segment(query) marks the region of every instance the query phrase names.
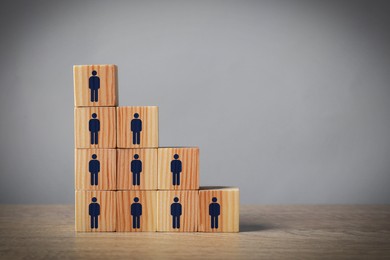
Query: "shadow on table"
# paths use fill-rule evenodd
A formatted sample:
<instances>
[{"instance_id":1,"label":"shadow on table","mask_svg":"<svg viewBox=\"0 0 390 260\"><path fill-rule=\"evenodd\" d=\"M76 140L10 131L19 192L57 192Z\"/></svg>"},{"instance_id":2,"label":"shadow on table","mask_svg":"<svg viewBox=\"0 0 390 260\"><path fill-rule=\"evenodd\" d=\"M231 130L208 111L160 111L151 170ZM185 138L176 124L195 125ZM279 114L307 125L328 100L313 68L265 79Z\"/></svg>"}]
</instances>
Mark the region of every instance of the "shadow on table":
<instances>
[{"instance_id":1,"label":"shadow on table","mask_svg":"<svg viewBox=\"0 0 390 260\"><path fill-rule=\"evenodd\" d=\"M263 223L265 224L249 223L242 223L241 221L240 226L240 232L251 232L262 231L269 230L277 228L276 227L269 224Z\"/></svg>"}]
</instances>

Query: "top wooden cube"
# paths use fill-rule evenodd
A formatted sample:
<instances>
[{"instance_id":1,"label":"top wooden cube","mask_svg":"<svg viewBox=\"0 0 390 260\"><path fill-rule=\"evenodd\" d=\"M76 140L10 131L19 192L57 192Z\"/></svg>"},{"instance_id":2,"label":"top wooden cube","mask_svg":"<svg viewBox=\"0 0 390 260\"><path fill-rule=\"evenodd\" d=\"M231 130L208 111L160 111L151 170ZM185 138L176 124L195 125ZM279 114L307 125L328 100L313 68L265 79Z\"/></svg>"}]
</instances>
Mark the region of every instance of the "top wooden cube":
<instances>
[{"instance_id":1,"label":"top wooden cube","mask_svg":"<svg viewBox=\"0 0 390 260\"><path fill-rule=\"evenodd\" d=\"M117 106L117 65L73 65L74 81L74 98L76 107L85 106Z\"/></svg>"}]
</instances>

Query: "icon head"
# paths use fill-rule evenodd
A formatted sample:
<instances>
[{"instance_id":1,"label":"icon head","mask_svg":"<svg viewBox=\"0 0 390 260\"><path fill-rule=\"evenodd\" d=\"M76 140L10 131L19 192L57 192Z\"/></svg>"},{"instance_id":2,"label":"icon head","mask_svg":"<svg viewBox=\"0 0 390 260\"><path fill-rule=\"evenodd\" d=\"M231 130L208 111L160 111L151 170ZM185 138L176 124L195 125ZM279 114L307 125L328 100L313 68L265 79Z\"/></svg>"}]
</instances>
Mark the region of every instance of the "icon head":
<instances>
[{"instance_id":1,"label":"icon head","mask_svg":"<svg viewBox=\"0 0 390 260\"><path fill-rule=\"evenodd\" d=\"M96 153L95 155L94 153L92 156L92 159L96 159L97 157Z\"/></svg>"},{"instance_id":2,"label":"icon head","mask_svg":"<svg viewBox=\"0 0 390 260\"><path fill-rule=\"evenodd\" d=\"M97 73L94 69L92 72L93 77L94 76L98 75L97 74Z\"/></svg>"},{"instance_id":3,"label":"icon head","mask_svg":"<svg viewBox=\"0 0 390 260\"><path fill-rule=\"evenodd\" d=\"M177 203L179 200L178 196L177 198L176 196L174 199L174 203L175 201Z\"/></svg>"},{"instance_id":4,"label":"icon head","mask_svg":"<svg viewBox=\"0 0 390 260\"><path fill-rule=\"evenodd\" d=\"M92 115L92 118L96 118L97 116L96 112L95 114L94 112Z\"/></svg>"},{"instance_id":5,"label":"icon head","mask_svg":"<svg viewBox=\"0 0 390 260\"><path fill-rule=\"evenodd\" d=\"M174 156L174 159L178 159L179 157L178 153L177 155L176 153Z\"/></svg>"},{"instance_id":6,"label":"icon head","mask_svg":"<svg viewBox=\"0 0 390 260\"><path fill-rule=\"evenodd\" d=\"M95 197L93 197L92 200L92 202L97 202L97 198Z\"/></svg>"},{"instance_id":7,"label":"icon head","mask_svg":"<svg viewBox=\"0 0 390 260\"><path fill-rule=\"evenodd\" d=\"M139 157L138 153L137 155L136 153L134 156L134 159L138 159Z\"/></svg>"},{"instance_id":8,"label":"icon head","mask_svg":"<svg viewBox=\"0 0 390 260\"><path fill-rule=\"evenodd\" d=\"M134 202L138 202L139 200L138 196L137 198L136 196L134 199Z\"/></svg>"},{"instance_id":9,"label":"icon head","mask_svg":"<svg viewBox=\"0 0 390 260\"><path fill-rule=\"evenodd\" d=\"M134 118L139 118L139 114L137 113L135 113L134 116Z\"/></svg>"},{"instance_id":10,"label":"icon head","mask_svg":"<svg viewBox=\"0 0 390 260\"><path fill-rule=\"evenodd\" d=\"M215 197L213 197L212 200L212 202L217 202L217 198Z\"/></svg>"}]
</instances>

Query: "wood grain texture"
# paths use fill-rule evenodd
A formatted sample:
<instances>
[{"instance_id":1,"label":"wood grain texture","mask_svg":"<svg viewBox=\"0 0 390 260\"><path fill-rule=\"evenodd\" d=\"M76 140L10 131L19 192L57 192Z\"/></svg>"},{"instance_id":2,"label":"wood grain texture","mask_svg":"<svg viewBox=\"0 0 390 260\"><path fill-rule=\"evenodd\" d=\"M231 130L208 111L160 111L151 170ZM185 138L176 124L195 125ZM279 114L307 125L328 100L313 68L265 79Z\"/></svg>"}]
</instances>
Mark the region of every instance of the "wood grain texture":
<instances>
[{"instance_id":1,"label":"wood grain texture","mask_svg":"<svg viewBox=\"0 0 390 260\"><path fill-rule=\"evenodd\" d=\"M73 65L74 83L74 99L76 107L85 106L117 106L118 91L117 82L117 65ZM89 88L89 79L92 75L92 71L96 70L98 76L100 80L100 88L98 91L98 102L91 102L91 91Z\"/></svg>"},{"instance_id":2,"label":"wood grain texture","mask_svg":"<svg viewBox=\"0 0 390 260\"><path fill-rule=\"evenodd\" d=\"M152 149L117 149L117 190L157 190L157 149L151 148ZM142 171L140 175L140 185L133 185L133 174L131 171L131 162L136 154L139 156L138 160L142 161Z\"/></svg>"},{"instance_id":3,"label":"wood grain texture","mask_svg":"<svg viewBox=\"0 0 390 260\"><path fill-rule=\"evenodd\" d=\"M158 148L158 190L195 190L199 189L199 147L181 147L179 148ZM177 154L179 155L178 161L179 159L182 163L182 171L180 175L180 185L173 185L173 175L171 171L171 161L174 160L174 155Z\"/></svg>"},{"instance_id":4,"label":"wood grain texture","mask_svg":"<svg viewBox=\"0 0 390 260\"><path fill-rule=\"evenodd\" d=\"M116 192L112 191L75 191L75 217L76 231L89 232L115 231L116 227ZM98 221L98 229L91 229L91 219L89 215L89 206L92 201L92 197L95 197L100 206L100 215Z\"/></svg>"},{"instance_id":5,"label":"wood grain texture","mask_svg":"<svg viewBox=\"0 0 390 260\"><path fill-rule=\"evenodd\" d=\"M114 107L87 107L85 108L75 108L75 148L116 148L116 115ZM97 113L97 118L100 122L100 130L98 134L98 144L91 144L91 133L89 130L89 120L92 119L92 114Z\"/></svg>"},{"instance_id":6,"label":"wood grain texture","mask_svg":"<svg viewBox=\"0 0 390 260\"><path fill-rule=\"evenodd\" d=\"M273 206L245 205L240 206L240 233L168 233L164 232L124 233L74 233L74 205L0 205L0 259L7 259L110 259L114 258L121 259L260 259L390 259L390 205L308 205L304 206L290 205Z\"/></svg>"},{"instance_id":7,"label":"wood grain texture","mask_svg":"<svg viewBox=\"0 0 390 260\"><path fill-rule=\"evenodd\" d=\"M117 225L116 232L153 232L157 231L157 191L117 191ZM133 202L134 204L134 197L139 199L138 203L142 204L142 214L140 218L140 228L133 228L133 218L130 209Z\"/></svg>"},{"instance_id":8,"label":"wood grain texture","mask_svg":"<svg viewBox=\"0 0 390 260\"><path fill-rule=\"evenodd\" d=\"M117 107L117 144L118 148L157 148L159 143L158 134L158 106L133 106L129 107ZM139 117L142 121L142 130L140 134L140 144L133 144L133 137L130 126L131 122L134 118L135 113L139 113Z\"/></svg>"},{"instance_id":9,"label":"wood grain texture","mask_svg":"<svg viewBox=\"0 0 390 260\"><path fill-rule=\"evenodd\" d=\"M157 231L182 232L197 232L197 222L199 206L199 196L198 191L157 191L157 204L158 208ZM174 201L175 196L180 200L178 201L182 206L182 214L180 218L180 229L173 228L172 224L171 205Z\"/></svg>"},{"instance_id":10,"label":"wood grain texture","mask_svg":"<svg viewBox=\"0 0 390 260\"><path fill-rule=\"evenodd\" d=\"M116 190L116 149L75 149L75 190ZM100 171L98 174L98 185L91 185L91 174L89 171L89 163L92 158L92 154L97 156L96 160L100 161Z\"/></svg>"},{"instance_id":11,"label":"wood grain texture","mask_svg":"<svg viewBox=\"0 0 390 260\"><path fill-rule=\"evenodd\" d=\"M232 187L200 187L199 194L199 205L198 232L239 232L239 189ZM211 225L212 217L210 216L209 207L212 202L213 197L218 200L214 203L218 203L220 207L220 214L218 217L218 227L215 226L216 223L214 221L214 229Z\"/></svg>"}]
</instances>

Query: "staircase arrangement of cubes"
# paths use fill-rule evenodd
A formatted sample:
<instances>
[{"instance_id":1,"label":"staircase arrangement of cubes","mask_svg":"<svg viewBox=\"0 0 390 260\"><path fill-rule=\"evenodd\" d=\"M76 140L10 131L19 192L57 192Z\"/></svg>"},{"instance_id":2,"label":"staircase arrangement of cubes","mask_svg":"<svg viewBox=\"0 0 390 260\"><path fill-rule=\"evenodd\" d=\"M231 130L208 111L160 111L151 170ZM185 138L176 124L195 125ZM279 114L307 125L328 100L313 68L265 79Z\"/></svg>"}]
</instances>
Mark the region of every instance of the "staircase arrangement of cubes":
<instances>
[{"instance_id":1,"label":"staircase arrangement of cubes","mask_svg":"<svg viewBox=\"0 0 390 260\"><path fill-rule=\"evenodd\" d=\"M118 107L118 69L116 65L74 65L73 70L74 76L75 126L75 231L86 232L234 232L239 232L239 189L232 187L199 187L199 147L159 147L158 106L132 106Z\"/></svg>"}]
</instances>

